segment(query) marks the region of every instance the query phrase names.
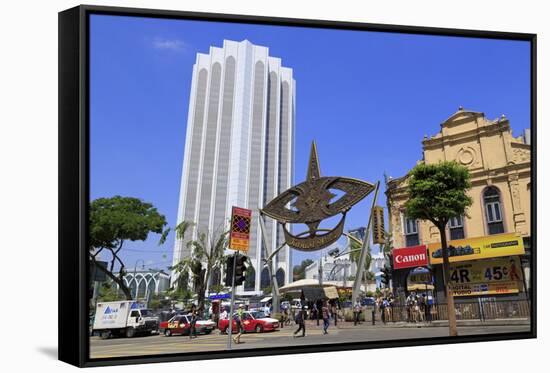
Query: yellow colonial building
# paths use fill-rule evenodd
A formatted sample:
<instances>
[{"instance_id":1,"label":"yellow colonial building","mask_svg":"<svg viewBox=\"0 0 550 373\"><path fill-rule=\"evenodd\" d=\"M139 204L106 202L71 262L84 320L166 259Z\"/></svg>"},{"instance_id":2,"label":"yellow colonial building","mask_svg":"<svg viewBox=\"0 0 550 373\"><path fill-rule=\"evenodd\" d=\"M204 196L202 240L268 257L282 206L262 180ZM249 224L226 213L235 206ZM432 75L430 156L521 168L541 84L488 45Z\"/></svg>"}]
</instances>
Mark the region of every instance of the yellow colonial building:
<instances>
[{"instance_id":1,"label":"yellow colonial building","mask_svg":"<svg viewBox=\"0 0 550 373\"><path fill-rule=\"evenodd\" d=\"M483 237L509 233L515 233L522 238L526 249L530 250L531 218L531 151L529 130L519 137L513 137L509 120L503 115L499 118L490 121L483 113L461 108L440 125L440 131L432 137L426 135L422 141L423 155L421 162L428 164L436 164L441 161L455 161L469 169L471 176L472 188L468 191L474 202L464 216L454 217L448 224L448 239L455 240ZM406 216L404 205L408 198L407 191L408 174L401 177L386 179L386 191L389 222L395 248L434 244L440 241L438 229L429 222L410 219ZM527 280L529 267L524 274Z\"/></svg>"}]
</instances>

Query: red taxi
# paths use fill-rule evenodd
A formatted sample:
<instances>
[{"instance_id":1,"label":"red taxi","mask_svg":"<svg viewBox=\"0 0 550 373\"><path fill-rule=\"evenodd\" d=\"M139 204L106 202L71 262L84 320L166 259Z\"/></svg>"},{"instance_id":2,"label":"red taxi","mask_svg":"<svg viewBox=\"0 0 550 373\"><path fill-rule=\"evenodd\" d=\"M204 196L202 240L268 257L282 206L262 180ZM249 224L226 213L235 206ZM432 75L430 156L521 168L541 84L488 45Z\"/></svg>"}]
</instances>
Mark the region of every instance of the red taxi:
<instances>
[{"instance_id":1,"label":"red taxi","mask_svg":"<svg viewBox=\"0 0 550 373\"><path fill-rule=\"evenodd\" d=\"M267 331L273 331L279 329L279 321L275 319L265 316L264 312L260 311L245 311L243 314L242 325L245 332L255 332L259 333ZM227 333L229 324L229 319L223 319L219 321L218 326L222 333ZM235 320L233 320L232 325L232 333L237 333L237 329Z\"/></svg>"},{"instance_id":2,"label":"red taxi","mask_svg":"<svg viewBox=\"0 0 550 373\"><path fill-rule=\"evenodd\" d=\"M190 325L191 315L176 315L167 321L161 322L159 328L160 333L162 333L166 336L170 336L176 334L185 335L189 335L190 331ZM210 320L197 320L195 327L197 334L209 334L215 327L215 323Z\"/></svg>"}]
</instances>

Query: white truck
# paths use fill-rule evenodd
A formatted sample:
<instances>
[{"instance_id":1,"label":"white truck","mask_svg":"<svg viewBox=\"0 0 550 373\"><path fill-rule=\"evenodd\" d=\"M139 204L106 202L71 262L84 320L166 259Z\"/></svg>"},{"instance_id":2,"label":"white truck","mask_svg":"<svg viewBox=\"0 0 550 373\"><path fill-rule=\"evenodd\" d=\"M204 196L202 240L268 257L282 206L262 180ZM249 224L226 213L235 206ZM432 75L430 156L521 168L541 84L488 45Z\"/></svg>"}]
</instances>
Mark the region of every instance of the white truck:
<instances>
[{"instance_id":1,"label":"white truck","mask_svg":"<svg viewBox=\"0 0 550 373\"><path fill-rule=\"evenodd\" d=\"M121 336L132 337L138 334L150 334L153 332L158 332L159 324L158 317L153 316L151 310L144 308L136 301L115 301L113 302L107 302L97 303L93 326L93 332L98 332L101 338L105 339L114 336Z\"/></svg>"}]
</instances>

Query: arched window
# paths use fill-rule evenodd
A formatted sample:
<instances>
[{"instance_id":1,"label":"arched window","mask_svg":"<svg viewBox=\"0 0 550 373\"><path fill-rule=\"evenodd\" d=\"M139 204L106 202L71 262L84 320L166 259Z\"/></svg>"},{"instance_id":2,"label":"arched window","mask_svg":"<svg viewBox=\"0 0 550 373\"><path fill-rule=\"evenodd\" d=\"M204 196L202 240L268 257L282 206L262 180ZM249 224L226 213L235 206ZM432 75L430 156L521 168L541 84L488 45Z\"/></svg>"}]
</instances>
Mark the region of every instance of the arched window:
<instances>
[{"instance_id":1,"label":"arched window","mask_svg":"<svg viewBox=\"0 0 550 373\"><path fill-rule=\"evenodd\" d=\"M285 284L285 271L281 268L279 268L276 273L277 285L280 286L284 286Z\"/></svg>"},{"instance_id":2,"label":"arched window","mask_svg":"<svg viewBox=\"0 0 550 373\"><path fill-rule=\"evenodd\" d=\"M256 272L253 266L249 266L246 271L245 275L244 290L247 291L251 291L255 290L255 282Z\"/></svg>"},{"instance_id":3,"label":"arched window","mask_svg":"<svg viewBox=\"0 0 550 373\"><path fill-rule=\"evenodd\" d=\"M261 280L260 287L262 289L266 288L271 285L269 284L271 283L268 269L266 268L264 268L261 273L261 277L260 282Z\"/></svg>"},{"instance_id":4,"label":"arched window","mask_svg":"<svg viewBox=\"0 0 550 373\"><path fill-rule=\"evenodd\" d=\"M490 187L485 190L483 195L483 199L485 211L486 219L488 227L489 234L495 234L504 233L504 229L501 204L500 193L498 189L494 187Z\"/></svg>"}]
</instances>

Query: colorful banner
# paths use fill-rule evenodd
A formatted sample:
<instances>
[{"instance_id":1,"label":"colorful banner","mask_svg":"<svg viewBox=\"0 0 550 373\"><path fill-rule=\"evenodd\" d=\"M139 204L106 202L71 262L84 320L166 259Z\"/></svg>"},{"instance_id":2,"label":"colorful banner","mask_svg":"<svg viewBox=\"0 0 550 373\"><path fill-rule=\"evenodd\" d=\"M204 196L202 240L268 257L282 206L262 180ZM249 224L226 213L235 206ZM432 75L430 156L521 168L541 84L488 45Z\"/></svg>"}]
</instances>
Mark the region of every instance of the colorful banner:
<instances>
[{"instance_id":1,"label":"colorful banner","mask_svg":"<svg viewBox=\"0 0 550 373\"><path fill-rule=\"evenodd\" d=\"M522 237L514 233L501 234L467 239L455 240L448 242L449 262L458 262L498 257L516 255L523 255L525 251ZM431 265L443 263L441 247L440 243L428 244L429 257Z\"/></svg>"},{"instance_id":2,"label":"colorful banner","mask_svg":"<svg viewBox=\"0 0 550 373\"><path fill-rule=\"evenodd\" d=\"M392 252L394 269L401 269L406 268L428 266L428 259L425 245L416 246L410 247L393 249Z\"/></svg>"},{"instance_id":3,"label":"colorful banner","mask_svg":"<svg viewBox=\"0 0 550 373\"><path fill-rule=\"evenodd\" d=\"M248 209L241 208L232 206L232 213L231 224L230 237L229 248L235 250L247 252L249 248L250 231L251 221L251 217L252 211Z\"/></svg>"},{"instance_id":4,"label":"colorful banner","mask_svg":"<svg viewBox=\"0 0 550 373\"><path fill-rule=\"evenodd\" d=\"M519 292L522 284L522 274L521 263L519 257L514 256L507 258L501 258L459 263L450 266L450 279L453 290L454 296L475 296L501 294L513 294Z\"/></svg>"}]
</instances>

